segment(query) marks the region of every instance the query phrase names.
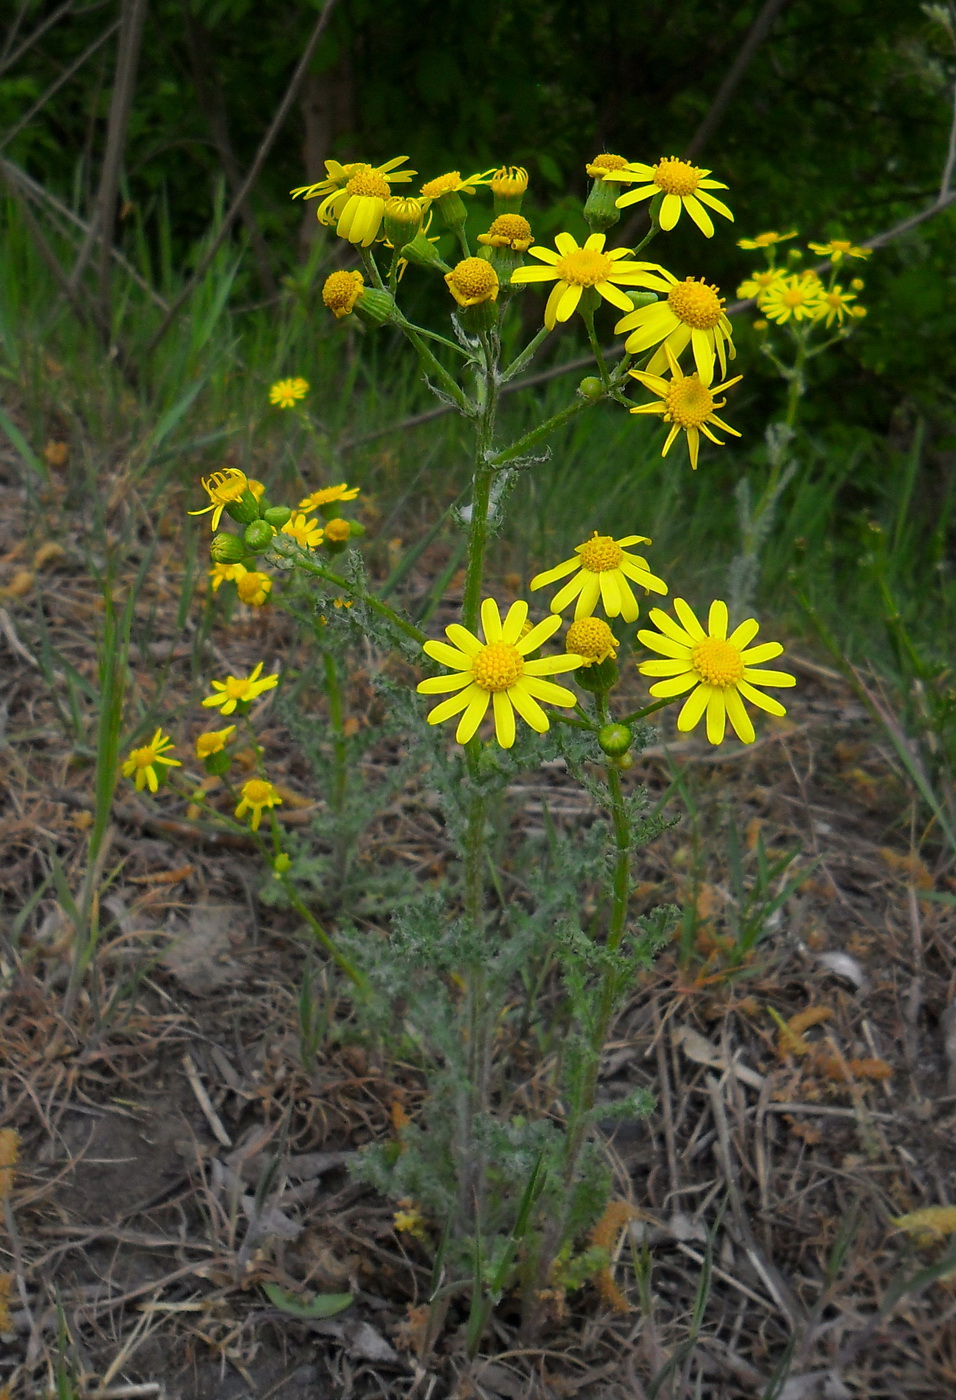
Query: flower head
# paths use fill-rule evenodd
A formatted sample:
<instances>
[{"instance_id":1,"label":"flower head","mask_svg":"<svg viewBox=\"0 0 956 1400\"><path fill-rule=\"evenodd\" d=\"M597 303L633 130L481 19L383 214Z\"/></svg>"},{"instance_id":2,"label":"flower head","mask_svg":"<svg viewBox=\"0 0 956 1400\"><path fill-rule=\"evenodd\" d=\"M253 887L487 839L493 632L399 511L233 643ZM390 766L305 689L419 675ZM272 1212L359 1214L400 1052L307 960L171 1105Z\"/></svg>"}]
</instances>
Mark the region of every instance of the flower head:
<instances>
[{"instance_id":1,"label":"flower head","mask_svg":"<svg viewBox=\"0 0 956 1400\"><path fill-rule=\"evenodd\" d=\"M338 320L351 313L364 288L364 276L356 270L341 270L331 273L323 285L322 292L323 303Z\"/></svg>"},{"instance_id":2,"label":"flower head","mask_svg":"<svg viewBox=\"0 0 956 1400\"><path fill-rule=\"evenodd\" d=\"M784 277L773 283L757 296L757 303L767 318L781 324L792 318L796 321L817 319L821 308L824 285L814 272L805 272Z\"/></svg>"},{"instance_id":3,"label":"flower head","mask_svg":"<svg viewBox=\"0 0 956 1400\"><path fill-rule=\"evenodd\" d=\"M277 789L265 779L253 778L244 783L241 792L241 799L235 810L235 816L240 819L248 811L252 811L251 830L257 831L260 824L263 810L281 805L283 799Z\"/></svg>"},{"instance_id":4,"label":"flower head","mask_svg":"<svg viewBox=\"0 0 956 1400\"><path fill-rule=\"evenodd\" d=\"M302 548L313 549L319 546L322 542L324 535L323 529L318 523L302 513L296 513L282 526L281 533L292 537Z\"/></svg>"},{"instance_id":5,"label":"flower head","mask_svg":"<svg viewBox=\"0 0 956 1400\"><path fill-rule=\"evenodd\" d=\"M150 743L132 750L122 766L122 773L127 778L135 776L135 786L137 791L141 791L147 784L153 794L158 790L159 778L155 765L182 766L179 761L166 756L166 751L172 747L172 738L163 735L161 728L157 728Z\"/></svg>"},{"instance_id":6,"label":"flower head","mask_svg":"<svg viewBox=\"0 0 956 1400\"><path fill-rule=\"evenodd\" d=\"M735 356L730 322L724 312L724 301L716 287L689 277L679 281L673 274L662 268L654 275L645 275L641 285L666 294L665 299L629 312L615 327L616 333L629 332L624 348L631 354L641 353L657 343L659 347L646 367L649 373L656 374L667 368L666 346L677 359L690 343L699 375L705 385L713 380L715 352L723 375L727 373L727 358Z\"/></svg>"},{"instance_id":7,"label":"flower head","mask_svg":"<svg viewBox=\"0 0 956 1400\"><path fill-rule=\"evenodd\" d=\"M310 386L304 378L295 377L281 380L276 382L270 387L269 394L270 403L282 409L294 408L295 403L306 395Z\"/></svg>"},{"instance_id":8,"label":"flower head","mask_svg":"<svg viewBox=\"0 0 956 1400\"><path fill-rule=\"evenodd\" d=\"M639 179L647 182L618 198L617 207L623 208L645 199L663 195L658 217L661 229L668 231L675 227L683 208L707 238L714 234L714 226L705 204L733 222L733 215L727 207L709 192L714 189L727 189L725 184L706 178L711 171L696 167L677 157L664 157L654 165L632 161L621 170L610 170L605 178L609 181L630 182Z\"/></svg>"},{"instance_id":9,"label":"flower head","mask_svg":"<svg viewBox=\"0 0 956 1400\"><path fill-rule=\"evenodd\" d=\"M451 272L447 273L444 279L451 293L461 307L465 308L496 300L499 292L499 282L497 274L488 261L477 257L468 257L458 262Z\"/></svg>"},{"instance_id":10,"label":"flower head","mask_svg":"<svg viewBox=\"0 0 956 1400\"><path fill-rule=\"evenodd\" d=\"M615 659L619 642L613 635L607 623L602 619L590 615L578 618L572 622L566 633L565 644L569 653L576 653L582 658L581 665L587 667L600 663L607 659Z\"/></svg>"},{"instance_id":11,"label":"flower head","mask_svg":"<svg viewBox=\"0 0 956 1400\"><path fill-rule=\"evenodd\" d=\"M744 298L759 298L761 294L784 280L787 274L778 267L753 272L750 277L740 284L737 290L737 296Z\"/></svg>"},{"instance_id":12,"label":"flower head","mask_svg":"<svg viewBox=\"0 0 956 1400\"><path fill-rule=\"evenodd\" d=\"M349 501L355 499L360 492L361 488L348 486L345 482L332 486L318 489L301 500L298 505L297 509L302 512L309 513L327 504L340 501Z\"/></svg>"},{"instance_id":13,"label":"flower head","mask_svg":"<svg viewBox=\"0 0 956 1400\"><path fill-rule=\"evenodd\" d=\"M626 179L629 163L626 158L619 155L608 153L603 153L596 156L585 167L587 174L594 179L603 181L608 175L618 172L622 172L620 179ZM638 178L634 176L630 178Z\"/></svg>"},{"instance_id":14,"label":"flower head","mask_svg":"<svg viewBox=\"0 0 956 1400\"><path fill-rule=\"evenodd\" d=\"M527 266L512 272L511 283L516 284L551 280L557 283L551 292L545 310L544 325L551 331L558 322L567 321L577 308L585 289L592 288L613 305L624 311L633 311L633 303L618 287L642 285L648 270L660 271L656 264L630 260L630 248L618 248L604 252L606 236L602 233L592 233L581 247L570 233L561 232L554 238L557 251L541 246L530 247L530 255L545 263L544 267Z\"/></svg>"},{"instance_id":15,"label":"flower head","mask_svg":"<svg viewBox=\"0 0 956 1400\"><path fill-rule=\"evenodd\" d=\"M691 732L706 712L707 737L713 745L723 741L727 717L743 743L752 743L756 735L743 698L777 717L786 714L783 704L759 691L756 686L789 687L795 685L795 677L782 671L758 669L760 663L782 654L782 644L770 642L750 647L760 627L755 619L744 620L728 637L728 609L722 600L711 603L706 632L689 605L682 599L673 600L679 623L658 608L651 611L650 618L659 631L640 630L639 641L666 658L639 663L638 668L643 675L664 677L650 687L650 695L665 699L692 691L677 717L678 730Z\"/></svg>"},{"instance_id":16,"label":"flower head","mask_svg":"<svg viewBox=\"0 0 956 1400\"><path fill-rule=\"evenodd\" d=\"M496 200L513 200L520 199L528 189L528 172L524 167L510 166L502 166L493 173L489 182L492 194Z\"/></svg>"},{"instance_id":17,"label":"flower head","mask_svg":"<svg viewBox=\"0 0 956 1400\"><path fill-rule=\"evenodd\" d=\"M808 245L811 250L819 255L826 257L835 265L845 258L864 259L872 255L872 249L854 245L850 240L840 239L833 239L826 243L819 243L809 242Z\"/></svg>"},{"instance_id":18,"label":"flower head","mask_svg":"<svg viewBox=\"0 0 956 1400\"><path fill-rule=\"evenodd\" d=\"M542 678L575 669L580 663L579 656L568 654L536 659L528 659L561 626L559 617L550 616L522 636L529 605L520 600L512 604L503 622L496 601L487 597L480 606L484 642L460 624L450 624L445 631L452 645L439 641L427 641L422 648L427 655L452 668L454 674L424 679L416 689L425 695L457 692L431 710L426 719L434 725L461 713L455 739L464 745L474 736L491 703L497 740L503 748L511 748L516 737L514 710L539 734L548 731L550 721L538 701L569 707L575 704L574 692Z\"/></svg>"},{"instance_id":19,"label":"flower head","mask_svg":"<svg viewBox=\"0 0 956 1400\"><path fill-rule=\"evenodd\" d=\"M261 678L263 663L259 662L248 677L228 676L225 681L213 680L211 684L216 694L204 698L202 702L203 707L221 707L222 716L228 716L236 710L238 704L250 702L261 694L277 685L278 681L278 672Z\"/></svg>"},{"instance_id":20,"label":"flower head","mask_svg":"<svg viewBox=\"0 0 956 1400\"><path fill-rule=\"evenodd\" d=\"M856 292L846 289L835 283L830 287L824 290L820 300L815 319L823 319L828 329L835 319L842 326L846 315L857 316L866 309L851 304L856 301Z\"/></svg>"},{"instance_id":21,"label":"flower head","mask_svg":"<svg viewBox=\"0 0 956 1400\"><path fill-rule=\"evenodd\" d=\"M356 245L368 247L375 241L381 227L386 203L391 196L388 178L379 171L366 168L351 176L343 188L338 189L327 195L316 211L318 220L325 225L335 224L337 235Z\"/></svg>"},{"instance_id":22,"label":"flower head","mask_svg":"<svg viewBox=\"0 0 956 1400\"><path fill-rule=\"evenodd\" d=\"M393 1214L393 1227L396 1232L408 1234L423 1241L427 1241L427 1232L423 1215L412 1199L406 1197L397 1202L401 1208Z\"/></svg>"},{"instance_id":23,"label":"flower head","mask_svg":"<svg viewBox=\"0 0 956 1400\"><path fill-rule=\"evenodd\" d=\"M333 194L343 189L354 176L364 173L373 173L379 176L388 184L410 181L417 172L410 170L396 170L409 157L399 156L379 166L375 167L363 162L352 162L344 165L334 159L324 161L327 173L326 179L309 185L298 187L291 192L293 197L301 197L308 199Z\"/></svg>"},{"instance_id":24,"label":"flower head","mask_svg":"<svg viewBox=\"0 0 956 1400\"><path fill-rule=\"evenodd\" d=\"M711 424L735 436L742 436L717 416L715 410L724 406L725 401L716 396L740 380L741 375L714 386L704 384L697 373L685 377L669 348L664 346L672 376L670 382L644 371L631 370L627 372L659 397L660 402L636 406L629 412L640 414L661 414L665 422L672 424L661 455L666 456L679 431L685 431L692 468L697 468L700 432L717 445L723 445L707 425Z\"/></svg>"},{"instance_id":25,"label":"flower head","mask_svg":"<svg viewBox=\"0 0 956 1400\"><path fill-rule=\"evenodd\" d=\"M505 247L517 252L526 252L533 242L533 235L529 221L519 214L505 213L496 217L487 232L478 236L477 242L492 247Z\"/></svg>"},{"instance_id":26,"label":"flower head","mask_svg":"<svg viewBox=\"0 0 956 1400\"><path fill-rule=\"evenodd\" d=\"M744 238L737 241L737 246L746 250L764 249L789 240L797 236L797 231L793 230L786 233L779 233L775 231L769 231L756 235L753 239Z\"/></svg>"},{"instance_id":27,"label":"flower head","mask_svg":"<svg viewBox=\"0 0 956 1400\"><path fill-rule=\"evenodd\" d=\"M227 564L219 563L214 563L209 573L213 593L217 593L223 583L231 581L237 582L247 571L246 566L240 563Z\"/></svg>"},{"instance_id":28,"label":"flower head","mask_svg":"<svg viewBox=\"0 0 956 1400\"><path fill-rule=\"evenodd\" d=\"M197 758L204 760L212 755L223 751L235 732L236 726L231 725L217 731L206 731L198 735L195 741L195 750Z\"/></svg>"},{"instance_id":29,"label":"flower head","mask_svg":"<svg viewBox=\"0 0 956 1400\"><path fill-rule=\"evenodd\" d=\"M484 172L479 172L463 179L458 171L451 171L427 182L421 186L420 197L426 206L432 202L448 195L474 194L477 186L486 186L492 183L492 178L496 173L493 168Z\"/></svg>"},{"instance_id":30,"label":"flower head","mask_svg":"<svg viewBox=\"0 0 956 1400\"><path fill-rule=\"evenodd\" d=\"M228 468L215 472L200 482L210 498L210 504L201 510L188 512L189 515L196 516L213 511L211 526L214 532L217 529L224 509L239 500L248 488L248 482L244 473L236 468Z\"/></svg>"},{"instance_id":31,"label":"flower head","mask_svg":"<svg viewBox=\"0 0 956 1400\"><path fill-rule=\"evenodd\" d=\"M600 535L595 531L591 538L575 548L575 556L550 569L537 574L530 582L530 589L535 590L564 578L570 574L574 575L553 598L550 605L552 613L559 613L576 598L575 621L591 616L600 600L609 617L621 616L625 622L633 622L638 618L639 608L631 587L632 582L657 593L667 594L667 584L650 572L646 561L639 556L627 553L627 546L652 542L646 537L631 535L615 540L611 535Z\"/></svg>"},{"instance_id":32,"label":"flower head","mask_svg":"<svg viewBox=\"0 0 956 1400\"><path fill-rule=\"evenodd\" d=\"M342 517L334 517L326 522L324 531L326 539L335 544L341 544L347 542L352 533L352 525L350 521Z\"/></svg>"},{"instance_id":33,"label":"flower head","mask_svg":"<svg viewBox=\"0 0 956 1400\"><path fill-rule=\"evenodd\" d=\"M267 600L273 586L272 578L266 573L259 571L248 571L237 581L237 591L240 601L246 605L255 607L262 606Z\"/></svg>"}]
</instances>

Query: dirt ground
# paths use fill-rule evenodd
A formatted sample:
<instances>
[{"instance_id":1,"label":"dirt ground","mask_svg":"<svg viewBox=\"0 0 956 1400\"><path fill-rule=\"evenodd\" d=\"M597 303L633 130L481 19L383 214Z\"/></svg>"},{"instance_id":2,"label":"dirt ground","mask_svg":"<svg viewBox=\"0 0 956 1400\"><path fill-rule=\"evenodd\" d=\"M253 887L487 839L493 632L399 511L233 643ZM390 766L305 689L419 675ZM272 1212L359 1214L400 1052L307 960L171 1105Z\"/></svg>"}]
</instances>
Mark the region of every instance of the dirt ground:
<instances>
[{"instance_id":1,"label":"dirt ground","mask_svg":"<svg viewBox=\"0 0 956 1400\"><path fill-rule=\"evenodd\" d=\"M414 1116L424 1085L346 1035L303 1068L296 1011L305 953L296 918L256 900L260 875L242 837L225 837L123 787L117 793L108 855L110 932L101 950L97 994L112 1010L99 1030L88 992L68 1024L62 1013L73 931L51 875L53 853L74 889L83 873L94 777L89 752L62 724L65 691L50 692L43 657L94 678L100 603L61 491L50 493L41 530L10 459L0 460L0 975L0 1124L21 1134L21 1157L0 1224L0 1269L14 1274L0 1368L11 1397L164 1397L171 1400L319 1400L324 1397L634 1400L691 1396L706 1400L939 1400L956 1393L956 1262L943 1239L913 1242L891 1224L899 1214L956 1199L956 1032L953 1019L954 939L953 873L932 843L881 730L844 681L797 642L790 657L800 679L787 719L765 727L753 747L660 740L626 777L661 796L679 774L698 808L643 854L634 911L672 899L698 910L692 956L667 951L616 1024L601 1079L608 1101L643 1085L657 1104L648 1120L609 1124L603 1138L624 1209L613 1275L568 1297L538 1346L522 1344L508 1299L500 1305L477 1366L466 1367L454 1313L432 1356L415 1353L432 1270L428 1248L393 1228L393 1205L349 1177L349 1161L364 1142L392 1135L396 1102ZM799 848L807 876L775 917L742 976L721 971L729 872L709 840L729 802L749 851L760 835L771 853ZM193 644L175 620L181 560L172 514L142 597L153 618L148 646L133 646L133 685L148 694L162 665L186 694ZM410 788L366 837L372 849L423 870L448 854ZM590 799L555 765L513 787L514 822L540 824L543 802L567 826L591 820ZM212 665L280 656L286 623L268 611L211 632ZM277 726L270 734L281 780L302 798L283 818L303 825L321 800ZM291 1318L269 1302L264 1284L298 1295L351 1292L353 1305L326 1320ZM124 576L135 568L143 541L126 517ZM694 1315L702 1271L710 1270L707 1304Z\"/></svg>"}]
</instances>

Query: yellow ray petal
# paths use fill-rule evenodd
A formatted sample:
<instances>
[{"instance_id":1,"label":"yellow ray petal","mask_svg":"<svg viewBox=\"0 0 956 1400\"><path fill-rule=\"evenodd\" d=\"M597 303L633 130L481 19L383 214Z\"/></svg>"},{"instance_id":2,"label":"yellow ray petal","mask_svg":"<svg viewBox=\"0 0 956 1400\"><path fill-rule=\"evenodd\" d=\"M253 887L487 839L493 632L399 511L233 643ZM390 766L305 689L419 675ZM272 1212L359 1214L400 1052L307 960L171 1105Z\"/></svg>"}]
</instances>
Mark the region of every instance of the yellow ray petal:
<instances>
[{"instance_id":1,"label":"yellow ray petal","mask_svg":"<svg viewBox=\"0 0 956 1400\"><path fill-rule=\"evenodd\" d=\"M514 745L516 730L513 706L508 696L508 692L502 691L493 693L493 702L495 729L497 741L502 748L508 749Z\"/></svg>"},{"instance_id":2,"label":"yellow ray petal","mask_svg":"<svg viewBox=\"0 0 956 1400\"><path fill-rule=\"evenodd\" d=\"M706 731L709 742L718 746L723 740L726 728L726 710L724 690L714 687L707 704L707 712Z\"/></svg>"},{"instance_id":3,"label":"yellow ray petal","mask_svg":"<svg viewBox=\"0 0 956 1400\"><path fill-rule=\"evenodd\" d=\"M742 742L748 744L753 742L755 738L755 731L751 720L736 689L731 687L725 691L725 702L728 716L735 731Z\"/></svg>"},{"instance_id":4,"label":"yellow ray petal","mask_svg":"<svg viewBox=\"0 0 956 1400\"><path fill-rule=\"evenodd\" d=\"M488 691L475 687L475 693L470 699L456 730L456 741L462 744L467 743L475 734L487 710L491 696Z\"/></svg>"},{"instance_id":5,"label":"yellow ray petal","mask_svg":"<svg viewBox=\"0 0 956 1400\"><path fill-rule=\"evenodd\" d=\"M682 732L690 732L700 720L708 704L712 691L712 687L702 684L693 691L685 702L678 716L677 723L678 730Z\"/></svg>"}]
</instances>

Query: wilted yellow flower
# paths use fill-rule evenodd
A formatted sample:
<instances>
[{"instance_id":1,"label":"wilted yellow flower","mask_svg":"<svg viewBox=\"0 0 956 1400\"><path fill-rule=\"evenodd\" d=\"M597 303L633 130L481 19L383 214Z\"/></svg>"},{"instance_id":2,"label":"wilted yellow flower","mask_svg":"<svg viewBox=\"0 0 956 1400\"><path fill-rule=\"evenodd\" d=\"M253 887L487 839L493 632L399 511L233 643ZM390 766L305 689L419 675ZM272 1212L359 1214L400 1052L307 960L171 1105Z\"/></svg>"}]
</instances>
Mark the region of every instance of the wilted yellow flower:
<instances>
[{"instance_id":1,"label":"wilted yellow flower","mask_svg":"<svg viewBox=\"0 0 956 1400\"><path fill-rule=\"evenodd\" d=\"M181 766L181 762L165 756L165 751L171 748L173 742L169 736L163 736L161 728L157 728L153 737L149 744L132 750L122 767L122 772L125 777L135 777L135 789L140 792L146 785L154 793L158 790L159 778L155 765Z\"/></svg>"},{"instance_id":2,"label":"wilted yellow flower","mask_svg":"<svg viewBox=\"0 0 956 1400\"><path fill-rule=\"evenodd\" d=\"M346 518L336 517L327 521L325 527L325 538L334 543L346 543L350 537L352 530L351 524Z\"/></svg>"},{"instance_id":3,"label":"wilted yellow flower","mask_svg":"<svg viewBox=\"0 0 956 1400\"><path fill-rule=\"evenodd\" d=\"M271 386L269 392L269 399L272 404L282 409L294 408L296 402L304 397L308 391L310 386L304 378L296 377L279 380Z\"/></svg>"},{"instance_id":4,"label":"wilted yellow flower","mask_svg":"<svg viewBox=\"0 0 956 1400\"><path fill-rule=\"evenodd\" d=\"M255 778L247 781L241 789L241 800L235 810L235 817L242 818L247 811L252 811L251 830L257 831L260 824L263 810L272 808L282 803L282 797L276 788L266 780Z\"/></svg>"},{"instance_id":5,"label":"wilted yellow flower","mask_svg":"<svg viewBox=\"0 0 956 1400\"><path fill-rule=\"evenodd\" d=\"M322 292L323 303L334 315L338 320L351 313L356 302L361 295L364 285L364 276L356 270L341 270L331 273L323 285Z\"/></svg>"},{"instance_id":6,"label":"wilted yellow flower","mask_svg":"<svg viewBox=\"0 0 956 1400\"><path fill-rule=\"evenodd\" d=\"M306 186L298 187L291 192L293 197L302 197L306 199L332 194L343 189L355 175L370 172L379 175L388 183L408 182L418 172L411 170L396 170L408 156L398 156L379 166L374 166L364 162L353 162L344 165L334 159L324 161L327 173L326 179Z\"/></svg>"},{"instance_id":7,"label":"wilted yellow flower","mask_svg":"<svg viewBox=\"0 0 956 1400\"><path fill-rule=\"evenodd\" d=\"M244 473L235 467L212 473L208 478L203 478L201 482L210 499L210 504L201 510L188 512L191 517L213 512L211 524L213 531L217 529L224 509L229 505L237 502L248 488L248 482Z\"/></svg>"},{"instance_id":8,"label":"wilted yellow flower","mask_svg":"<svg viewBox=\"0 0 956 1400\"><path fill-rule=\"evenodd\" d=\"M629 165L627 159L619 155L608 153L603 153L594 157L594 159L585 166L586 173L594 179L603 180L613 172L626 172ZM637 179L637 175L630 177Z\"/></svg>"},{"instance_id":9,"label":"wilted yellow flower","mask_svg":"<svg viewBox=\"0 0 956 1400\"><path fill-rule=\"evenodd\" d=\"M476 237L479 243L492 247L505 247L517 252L525 252L533 243L533 236L530 224L522 215L507 213L496 217L487 232Z\"/></svg>"},{"instance_id":10,"label":"wilted yellow flower","mask_svg":"<svg viewBox=\"0 0 956 1400\"><path fill-rule=\"evenodd\" d=\"M426 205L447 195L456 194L474 194L476 187L490 184L495 171L491 169L484 172L479 172L463 179L458 171L449 172L425 183L421 186L420 196Z\"/></svg>"},{"instance_id":11,"label":"wilted yellow flower","mask_svg":"<svg viewBox=\"0 0 956 1400\"><path fill-rule=\"evenodd\" d=\"M588 667L610 658L615 660L619 643L604 620L593 616L584 616L572 622L566 634L565 645L568 652L578 654L582 659L581 666Z\"/></svg>"},{"instance_id":12,"label":"wilted yellow flower","mask_svg":"<svg viewBox=\"0 0 956 1400\"><path fill-rule=\"evenodd\" d=\"M753 250L766 248L791 239L797 236L797 231L793 230L786 233L778 233L773 230L756 235L753 239L744 238L737 241L737 246L746 250Z\"/></svg>"},{"instance_id":13,"label":"wilted yellow flower","mask_svg":"<svg viewBox=\"0 0 956 1400\"><path fill-rule=\"evenodd\" d=\"M354 500L360 492L361 488L348 486L345 482L325 488L319 488L301 500L298 505L298 511L307 513L333 502Z\"/></svg>"},{"instance_id":14,"label":"wilted yellow flower","mask_svg":"<svg viewBox=\"0 0 956 1400\"><path fill-rule=\"evenodd\" d=\"M497 274L488 262L483 259L475 257L468 257L458 262L451 272L447 273L444 278L452 295L460 306L465 308L496 300L499 292L499 282Z\"/></svg>"}]
</instances>

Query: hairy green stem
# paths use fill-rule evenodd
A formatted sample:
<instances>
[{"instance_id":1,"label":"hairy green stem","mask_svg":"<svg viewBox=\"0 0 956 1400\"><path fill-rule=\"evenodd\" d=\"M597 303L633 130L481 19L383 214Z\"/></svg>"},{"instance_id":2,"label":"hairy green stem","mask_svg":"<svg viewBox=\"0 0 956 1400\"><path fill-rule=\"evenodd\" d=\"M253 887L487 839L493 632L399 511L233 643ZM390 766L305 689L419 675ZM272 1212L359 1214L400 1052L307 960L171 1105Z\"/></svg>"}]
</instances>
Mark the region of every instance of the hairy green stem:
<instances>
[{"instance_id":1,"label":"hairy green stem","mask_svg":"<svg viewBox=\"0 0 956 1400\"><path fill-rule=\"evenodd\" d=\"M420 645L427 640L426 634L374 595L360 590L346 579L312 559L305 557L304 551L300 551L295 554L296 567L304 572L323 579L341 588L370 607L387 620L397 629ZM277 548L275 539L272 547Z\"/></svg>"},{"instance_id":2,"label":"hairy green stem","mask_svg":"<svg viewBox=\"0 0 956 1400\"><path fill-rule=\"evenodd\" d=\"M462 610L463 625L474 633L478 623L488 534L488 521L491 499L491 488L496 463L489 460L493 440L498 397L497 356L497 337L486 333L480 336L484 354L483 379L480 388L480 416L477 424L471 517L469 527L466 572Z\"/></svg>"},{"instance_id":3,"label":"hairy green stem","mask_svg":"<svg viewBox=\"0 0 956 1400\"><path fill-rule=\"evenodd\" d=\"M533 358L544 341L551 332L547 326L543 326L528 344L502 373L500 379L500 383L506 383L523 371Z\"/></svg>"}]
</instances>

